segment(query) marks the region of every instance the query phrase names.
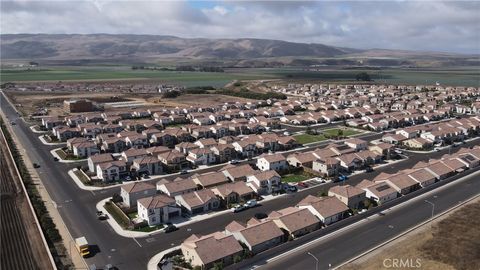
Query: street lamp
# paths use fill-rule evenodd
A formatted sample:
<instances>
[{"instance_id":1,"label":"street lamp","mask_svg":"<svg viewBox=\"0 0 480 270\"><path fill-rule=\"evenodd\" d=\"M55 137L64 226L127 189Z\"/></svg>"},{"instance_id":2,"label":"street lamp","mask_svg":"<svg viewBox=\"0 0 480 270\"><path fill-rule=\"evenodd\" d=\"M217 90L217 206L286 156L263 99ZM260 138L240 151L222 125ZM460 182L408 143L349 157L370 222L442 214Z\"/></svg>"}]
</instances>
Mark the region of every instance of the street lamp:
<instances>
[{"instance_id":1,"label":"street lamp","mask_svg":"<svg viewBox=\"0 0 480 270\"><path fill-rule=\"evenodd\" d=\"M432 206L431 219L431 225L432 227L434 213L435 205L435 204L427 200L424 201Z\"/></svg>"},{"instance_id":2,"label":"street lamp","mask_svg":"<svg viewBox=\"0 0 480 270\"><path fill-rule=\"evenodd\" d=\"M307 252L307 254L313 257L316 262L316 270L318 270L318 266L319 262L318 258L310 252Z\"/></svg>"}]
</instances>

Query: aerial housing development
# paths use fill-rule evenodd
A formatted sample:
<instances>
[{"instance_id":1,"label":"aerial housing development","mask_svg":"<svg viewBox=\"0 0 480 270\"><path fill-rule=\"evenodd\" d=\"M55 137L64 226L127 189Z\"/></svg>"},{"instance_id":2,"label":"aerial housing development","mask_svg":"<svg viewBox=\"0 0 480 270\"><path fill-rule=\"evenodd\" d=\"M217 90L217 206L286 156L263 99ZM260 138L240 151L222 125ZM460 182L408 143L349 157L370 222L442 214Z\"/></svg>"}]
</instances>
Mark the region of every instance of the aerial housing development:
<instances>
[{"instance_id":1,"label":"aerial housing development","mask_svg":"<svg viewBox=\"0 0 480 270\"><path fill-rule=\"evenodd\" d=\"M260 4L246 1L99 1L62 2L10 0L0 5L2 20L0 82L0 133L1 183L0 269L17 270L83 269L94 270L159 270L282 269L295 270L447 269L478 270L480 265L480 92L479 4L474 2L414 1L347 2L325 1L300 2L267 1Z\"/></svg>"}]
</instances>

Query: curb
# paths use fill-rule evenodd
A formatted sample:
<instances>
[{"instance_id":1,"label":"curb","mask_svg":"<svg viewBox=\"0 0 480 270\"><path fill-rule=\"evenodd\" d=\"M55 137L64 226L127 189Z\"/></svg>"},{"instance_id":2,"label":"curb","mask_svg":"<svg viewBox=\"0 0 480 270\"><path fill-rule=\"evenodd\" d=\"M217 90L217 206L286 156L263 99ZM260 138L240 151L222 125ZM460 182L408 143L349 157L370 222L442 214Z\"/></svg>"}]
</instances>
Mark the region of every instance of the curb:
<instances>
[{"instance_id":1,"label":"curb","mask_svg":"<svg viewBox=\"0 0 480 270\"><path fill-rule=\"evenodd\" d=\"M54 148L56 149L52 149L50 152L54 157L58 158L58 162L63 163L78 163L82 162L87 161L87 159L71 160L66 160L61 158L56 152L57 150L61 150L63 148Z\"/></svg>"}]
</instances>

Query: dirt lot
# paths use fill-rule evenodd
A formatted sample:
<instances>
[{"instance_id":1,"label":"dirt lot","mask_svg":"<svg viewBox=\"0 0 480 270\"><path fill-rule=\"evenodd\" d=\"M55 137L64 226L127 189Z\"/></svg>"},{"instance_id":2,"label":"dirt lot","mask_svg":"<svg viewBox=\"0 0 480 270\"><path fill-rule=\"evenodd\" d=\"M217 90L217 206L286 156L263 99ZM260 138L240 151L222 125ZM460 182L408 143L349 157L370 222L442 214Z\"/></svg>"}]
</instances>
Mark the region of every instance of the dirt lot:
<instances>
[{"instance_id":1,"label":"dirt lot","mask_svg":"<svg viewBox=\"0 0 480 270\"><path fill-rule=\"evenodd\" d=\"M148 102L152 102L158 105L162 105L168 107L174 107L187 105L188 106L200 106L211 105L228 102L237 102L237 101L241 102L254 101L248 99L236 97L222 95L212 94L206 94L196 95L186 94L173 99L166 99L154 98L148 99Z\"/></svg>"},{"instance_id":2,"label":"dirt lot","mask_svg":"<svg viewBox=\"0 0 480 270\"><path fill-rule=\"evenodd\" d=\"M428 224L393 242L387 246L341 268L343 270L366 270L389 269L392 264L392 260L384 260L394 258L406 260L411 260L411 265L415 266L418 258L420 266L416 269L447 270L476 270L480 269L480 198L466 205L445 217L435 223L432 228ZM400 269L407 269L407 267L400 267Z\"/></svg>"},{"instance_id":3,"label":"dirt lot","mask_svg":"<svg viewBox=\"0 0 480 270\"><path fill-rule=\"evenodd\" d=\"M239 102L253 101L248 99L229 96L208 94L202 95L182 95L173 99L160 98L160 96L155 94L109 93L75 92L60 93L46 92L18 92L8 91L7 94L13 103L16 104L18 109L26 115L30 115L38 109L43 108L47 108L50 115L65 115L63 108L63 102L65 99L86 98L99 103L121 102L128 101L136 101L142 103L146 106L164 106L166 107L211 105L228 102L232 102L241 101Z\"/></svg>"}]
</instances>

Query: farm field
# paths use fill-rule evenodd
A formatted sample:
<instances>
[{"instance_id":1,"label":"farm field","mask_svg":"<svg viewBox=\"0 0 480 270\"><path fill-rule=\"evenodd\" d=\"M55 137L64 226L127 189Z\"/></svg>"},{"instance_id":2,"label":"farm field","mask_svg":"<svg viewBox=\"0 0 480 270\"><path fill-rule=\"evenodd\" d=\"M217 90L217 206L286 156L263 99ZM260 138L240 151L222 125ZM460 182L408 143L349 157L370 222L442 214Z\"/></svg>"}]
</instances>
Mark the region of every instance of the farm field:
<instances>
[{"instance_id":1,"label":"farm field","mask_svg":"<svg viewBox=\"0 0 480 270\"><path fill-rule=\"evenodd\" d=\"M48 67L44 69L32 70L10 69L4 69L0 71L0 79L1 83L17 81L96 81L119 80L146 80L180 84L188 87L199 86L208 86L221 87L234 80L253 80L286 79L300 82L313 82L354 83L356 74L360 72L367 72L371 76L375 83L398 84L412 84L431 85L438 82L442 85L461 86L480 86L480 70L475 68L439 69L402 69L396 68L374 69L330 69L326 68L318 71L307 71L300 68L236 68L226 69L224 73L167 71L153 70L133 70L127 66L95 66L67 67Z\"/></svg>"},{"instance_id":2,"label":"farm field","mask_svg":"<svg viewBox=\"0 0 480 270\"><path fill-rule=\"evenodd\" d=\"M186 72L150 70L133 70L128 67L53 67L48 69L28 70L2 70L0 73L1 82L26 81L91 81L114 80L152 80L167 83L177 83L188 87L199 86L209 86L220 87L234 80L247 80L264 79L263 74L220 73L206 72Z\"/></svg>"}]
</instances>

